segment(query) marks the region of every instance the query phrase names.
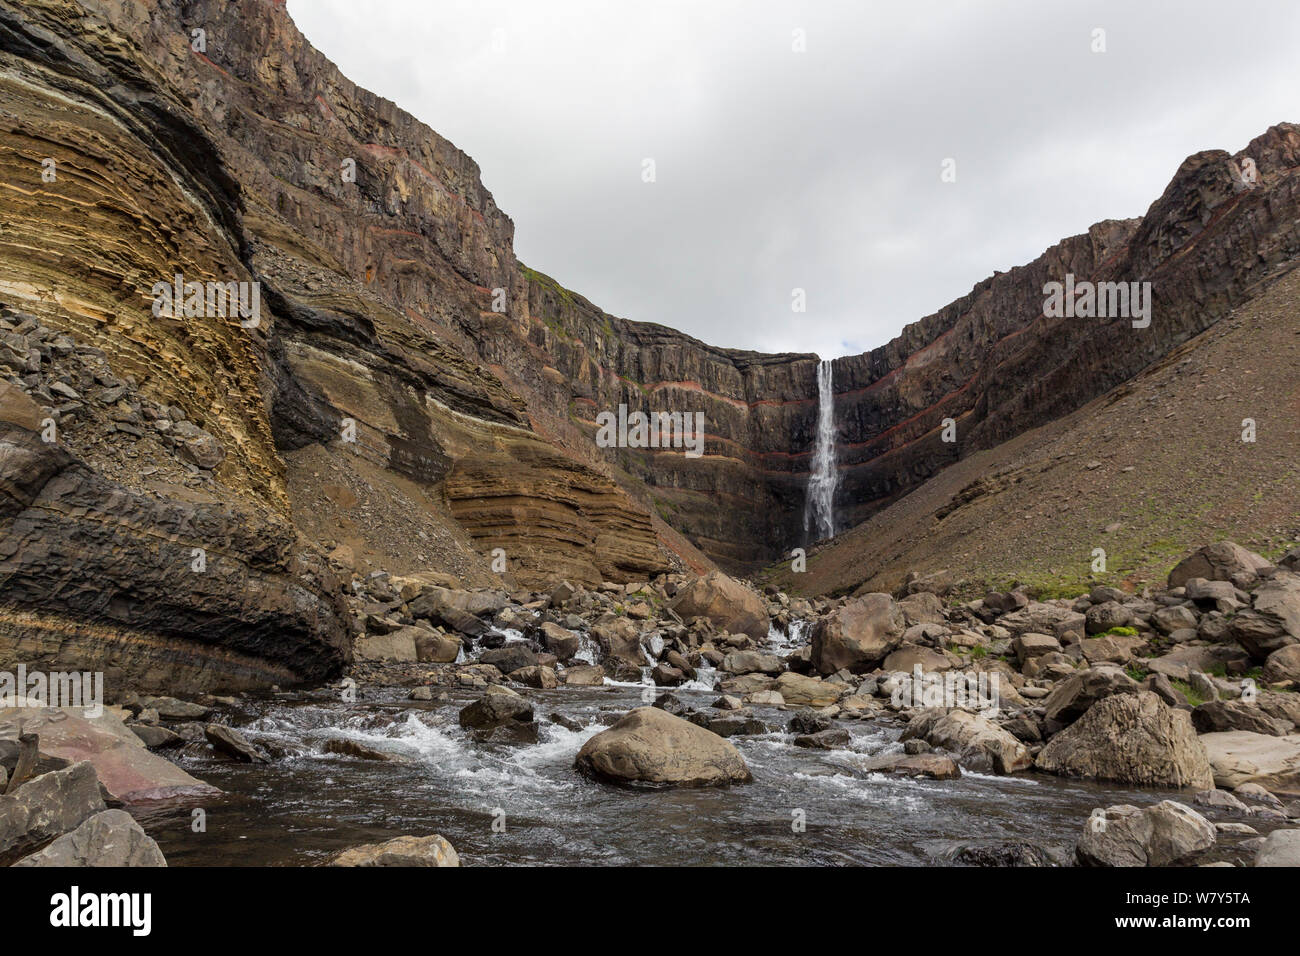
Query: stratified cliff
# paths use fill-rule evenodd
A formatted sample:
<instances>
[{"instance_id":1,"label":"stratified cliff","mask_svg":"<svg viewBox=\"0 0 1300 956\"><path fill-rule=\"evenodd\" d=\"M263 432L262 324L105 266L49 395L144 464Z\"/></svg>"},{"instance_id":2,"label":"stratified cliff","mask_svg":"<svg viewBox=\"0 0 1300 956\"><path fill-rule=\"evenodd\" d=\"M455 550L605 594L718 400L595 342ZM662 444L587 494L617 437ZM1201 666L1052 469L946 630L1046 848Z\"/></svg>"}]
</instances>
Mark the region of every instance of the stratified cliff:
<instances>
[{"instance_id":1,"label":"stratified cliff","mask_svg":"<svg viewBox=\"0 0 1300 956\"><path fill-rule=\"evenodd\" d=\"M632 580L681 563L752 569L806 542L802 513L817 419L815 355L766 355L713 348L670 329L616 318L515 260L512 222L495 204L472 159L395 105L355 86L306 42L278 1L0 0L0 324L7 385L0 462L0 644L94 662L145 656L211 685L320 677L346 659L350 622L331 572L445 570L469 583ZM863 520L962 457L1072 410L1135 374L1260 290L1297 251L1297 127L1274 127L1236 156L1214 151L1190 158L1142 220L1102 223L1018 269L994 276L885 346L835 363L842 527ZM1069 273L1081 279L1152 281L1156 306L1150 328L1134 330L1127 319L1047 319L1042 286ZM639 411L703 412L708 435L700 458L676 449L597 448L595 417L622 404ZM154 286L180 275L187 281L256 284L261 296L257 321L210 313L177 316L154 309ZM220 524L176 523L171 507L219 511ZM219 576L189 566L195 549L213 553ZM40 457L43 485L16 470ZM1241 157L1256 161L1258 182L1242 181ZM943 419L957 421L957 442L939 440ZM32 442L53 421L53 450ZM79 628L99 637L64 641Z\"/></svg>"}]
</instances>

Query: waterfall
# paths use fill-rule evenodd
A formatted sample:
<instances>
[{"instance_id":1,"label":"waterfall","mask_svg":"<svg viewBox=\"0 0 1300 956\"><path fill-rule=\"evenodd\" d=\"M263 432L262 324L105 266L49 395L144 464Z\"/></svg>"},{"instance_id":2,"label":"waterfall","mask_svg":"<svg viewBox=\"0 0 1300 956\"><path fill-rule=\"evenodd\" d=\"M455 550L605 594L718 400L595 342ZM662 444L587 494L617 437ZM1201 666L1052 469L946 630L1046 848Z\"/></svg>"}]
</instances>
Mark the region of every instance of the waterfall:
<instances>
[{"instance_id":1,"label":"waterfall","mask_svg":"<svg viewBox=\"0 0 1300 956\"><path fill-rule=\"evenodd\" d=\"M818 370L818 425L816 443L807 493L805 512L805 533L814 532L815 539L829 538L835 535L834 498L838 477L836 465L832 360L821 360Z\"/></svg>"}]
</instances>

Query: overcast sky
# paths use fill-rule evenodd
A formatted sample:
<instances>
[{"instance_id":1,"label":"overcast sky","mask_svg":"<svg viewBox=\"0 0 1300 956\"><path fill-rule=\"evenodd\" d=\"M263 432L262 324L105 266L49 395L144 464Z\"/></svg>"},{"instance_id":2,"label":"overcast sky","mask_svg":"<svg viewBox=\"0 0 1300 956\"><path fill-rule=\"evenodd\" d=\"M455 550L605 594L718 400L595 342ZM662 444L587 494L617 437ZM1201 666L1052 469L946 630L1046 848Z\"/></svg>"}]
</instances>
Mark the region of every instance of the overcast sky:
<instances>
[{"instance_id":1,"label":"overcast sky","mask_svg":"<svg viewBox=\"0 0 1300 956\"><path fill-rule=\"evenodd\" d=\"M397 102L474 157L497 203L516 223L516 255L615 315L670 325L716 345L771 351L812 351L827 357L859 352L887 342L906 324L960 296L988 274L1033 260L1049 245L1100 220L1142 215L1187 155L1203 149L1238 150L1276 121L1300 121L1300 4L1292 0L881 2L870 0L289 0L290 13L308 38L357 83ZM790 310L794 288L806 289L807 314ZM942 163L955 159L956 182L941 182ZM645 159L654 159L656 182L643 182ZM1104 29L1105 52L1092 53L1096 28ZM797 30L805 38L806 52L795 52Z\"/></svg>"}]
</instances>

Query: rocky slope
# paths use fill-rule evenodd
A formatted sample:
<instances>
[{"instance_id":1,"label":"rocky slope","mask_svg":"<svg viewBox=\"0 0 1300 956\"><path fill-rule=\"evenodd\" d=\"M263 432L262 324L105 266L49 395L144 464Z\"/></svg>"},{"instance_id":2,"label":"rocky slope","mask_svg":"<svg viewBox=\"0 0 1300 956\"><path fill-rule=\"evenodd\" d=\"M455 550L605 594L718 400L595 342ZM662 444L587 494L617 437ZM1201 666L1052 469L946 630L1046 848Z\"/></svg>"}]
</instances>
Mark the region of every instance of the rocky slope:
<instances>
[{"instance_id":1,"label":"rocky slope","mask_svg":"<svg viewBox=\"0 0 1300 956\"><path fill-rule=\"evenodd\" d=\"M713 348L669 329L615 318L514 258L513 225L482 184L472 159L395 105L353 85L305 41L279 2L0 0L0 181L5 199L0 265L7 385L0 535L0 646L28 661L124 666L144 686L176 679L205 688L316 678L343 665L357 623L340 598L353 573L442 571L478 585L504 575L507 585L642 580L675 564L753 568L804 542L803 503L817 415L814 355L763 355ZM1296 220L1297 128L1280 125L1238 153L1192 156L1142 220L1100 224L904 330L889 346L835 362L842 525L863 520L959 459L1075 409L1130 377L1268 286L1300 249ZM1150 280L1155 288L1154 322L1142 331L1123 320L1051 320L1042 315L1042 284L1068 271L1081 278ZM600 449L591 441L596 415L619 407L704 413L707 438L701 458L676 450ZM261 311L253 323L225 313L179 316L155 309L155 283L184 280L258 284ZM958 421L958 442L939 441L942 419ZM1242 157L1256 161L1258 182L1242 180ZM204 572L192 570L195 549L214 556ZM44 484L31 484L27 463L39 457ZM36 448L47 421L57 448ZM177 527L176 508L205 519Z\"/></svg>"}]
</instances>

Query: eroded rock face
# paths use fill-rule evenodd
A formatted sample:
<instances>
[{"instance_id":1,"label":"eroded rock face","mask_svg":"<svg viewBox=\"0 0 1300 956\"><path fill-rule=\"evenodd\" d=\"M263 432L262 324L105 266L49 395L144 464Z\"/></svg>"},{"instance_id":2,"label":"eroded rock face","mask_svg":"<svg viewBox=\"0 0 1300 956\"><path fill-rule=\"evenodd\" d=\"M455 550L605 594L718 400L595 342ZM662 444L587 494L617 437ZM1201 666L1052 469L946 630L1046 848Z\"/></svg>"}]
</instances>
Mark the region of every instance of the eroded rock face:
<instances>
[{"instance_id":1,"label":"eroded rock face","mask_svg":"<svg viewBox=\"0 0 1300 956\"><path fill-rule=\"evenodd\" d=\"M708 730L654 707L634 709L608 729L593 737L584 744L575 760L576 770L600 780L625 784L642 783L677 787L725 786L751 781L751 775L743 759L731 743Z\"/></svg>"},{"instance_id":2,"label":"eroded rock face","mask_svg":"<svg viewBox=\"0 0 1300 956\"><path fill-rule=\"evenodd\" d=\"M1214 785L1214 776L1205 749L1197 738L1188 713L1170 708L1154 693L1144 691L1134 694L1118 694L1104 698L1092 706L1078 721L1052 739L1037 756L1036 766L1045 772L1144 786L1209 789Z\"/></svg>"}]
</instances>

